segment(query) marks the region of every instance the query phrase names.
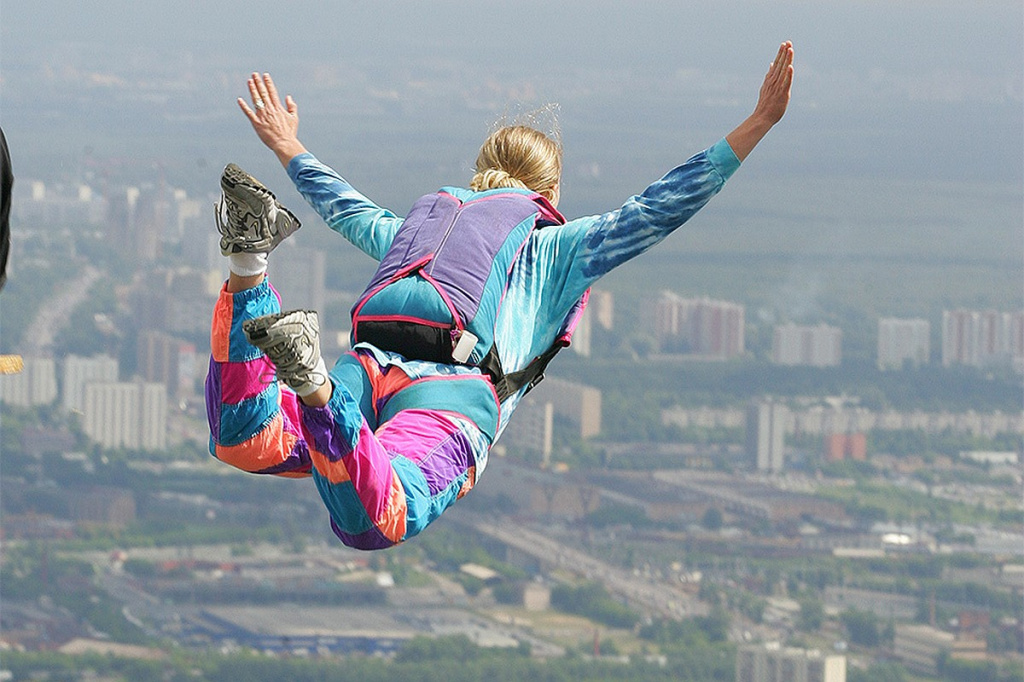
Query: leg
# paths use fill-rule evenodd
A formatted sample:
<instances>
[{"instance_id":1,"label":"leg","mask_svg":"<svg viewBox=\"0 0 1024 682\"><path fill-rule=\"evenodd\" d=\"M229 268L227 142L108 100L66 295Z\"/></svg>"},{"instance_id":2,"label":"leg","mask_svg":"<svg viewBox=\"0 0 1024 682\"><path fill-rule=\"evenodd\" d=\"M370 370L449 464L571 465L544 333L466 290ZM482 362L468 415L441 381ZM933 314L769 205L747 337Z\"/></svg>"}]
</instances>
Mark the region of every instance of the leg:
<instances>
[{"instance_id":1,"label":"leg","mask_svg":"<svg viewBox=\"0 0 1024 682\"><path fill-rule=\"evenodd\" d=\"M417 534L474 485L478 468L484 464L491 439L466 416L418 404L388 412L404 389L423 388L424 377L415 382L395 366L381 367L370 353L350 353L338 361L324 385L300 401L293 390L267 379L283 372L238 332L242 321L231 324L236 345L220 355L247 357L257 353L256 358L234 370L236 377L249 377L241 386L257 386L238 401L250 410L235 408L228 416L249 415L241 423L277 425L277 414L267 423L265 415L278 407L284 434L298 433L294 440L256 435L233 448L224 442L225 428L215 429L216 420L211 412L211 431L223 434L213 454L239 468L260 473L282 473L291 461L298 465L290 474L311 473L329 513L334 531L345 544L361 549L384 549ZM252 312L268 312L260 320L282 321L265 298L273 298L268 282L238 294L223 293L221 311L245 301ZM490 384L479 375L467 377L444 377L436 386L466 396L471 401L494 399ZM270 340L269 350L285 358L291 354L285 342L295 337L282 333L280 344ZM316 393L326 391L329 401L317 407ZM432 396L420 403L449 404ZM235 396L225 394L222 402L230 404ZM236 317L243 321L252 317L244 313ZM386 420L377 426L381 412Z\"/></svg>"},{"instance_id":2,"label":"leg","mask_svg":"<svg viewBox=\"0 0 1024 682\"><path fill-rule=\"evenodd\" d=\"M228 164L221 178L222 197L216 206L216 223L221 236L221 250L230 260L230 275L215 307L211 336L212 357L207 382L207 410L211 433L211 453L226 462L250 472L295 476L309 475L310 465L305 443L300 438L298 423L298 403L294 394L280 389L274 379L274 369L258 349L249 344L242 331L242 324L249 319L279 311L279 299L266 281L265 272L268 253L300 226L298 220L258 181L233 164Z\"/></svg>"},{"instance_id":3,"label":"leg","mask_svg":"<svg viewBox=\"0 0 1024 682\"><path fill-rule=\"evenodd\" d=\"M301 434L299 401L293 392L277 385L274 367L260 350L248 343L242 330L243 321L279 311L279 299L266 280L257 285L237 293L222 290L214 311L211 338L212 357L206 383L207 414L211 432L211 454L227 463L249 472L290 476L309 476L311 467L307 446Z\"/></svg>"},{"instance_id":4,"label":"leg","mask_svg":"<svg viewBox=\"0 0 1024 682\"><path fill-rule=\"evenodd\" d=\"M400 410L374 430L364 417L366 410L346 387L359 384L364 387L363 397L377 410L412 381L395 366L380 372L371 356L363 354L348 354L332 370L333 392L325 407L302 407L303 432L310 449L314 480L331 517L332 527L344 544L360 549L383 549L415 536L475 484L477 462L484 462L490 440L471 420L452 412L426 408Z\"/></svg>"}]
</instances>

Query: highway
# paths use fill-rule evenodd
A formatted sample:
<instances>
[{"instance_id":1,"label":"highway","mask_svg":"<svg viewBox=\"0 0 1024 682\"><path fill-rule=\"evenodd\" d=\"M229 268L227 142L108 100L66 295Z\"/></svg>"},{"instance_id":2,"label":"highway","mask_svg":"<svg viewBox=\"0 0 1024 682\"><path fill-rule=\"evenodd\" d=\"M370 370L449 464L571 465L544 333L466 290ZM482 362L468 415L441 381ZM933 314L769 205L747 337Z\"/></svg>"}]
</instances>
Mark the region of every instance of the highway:
<instances>
[{"instance_id":1,"label":"highway","mask_svg":"<svg viewBox=\"0 0 1024 682\"><path fill-rule=\"evenodd\" d=\"M478 531L500 541L509 546L536 558L548 566L570 572L583 578L601 582L610 593L619 597L653 617L680 618L706 614L707 606L680 588L664 580L635 575L630 571L611 565L580 550L567 546L561 542L546 535L510 521L491 521L471 520L463 517L459 520L470 525Z\"/></svg>"}]
</instances>

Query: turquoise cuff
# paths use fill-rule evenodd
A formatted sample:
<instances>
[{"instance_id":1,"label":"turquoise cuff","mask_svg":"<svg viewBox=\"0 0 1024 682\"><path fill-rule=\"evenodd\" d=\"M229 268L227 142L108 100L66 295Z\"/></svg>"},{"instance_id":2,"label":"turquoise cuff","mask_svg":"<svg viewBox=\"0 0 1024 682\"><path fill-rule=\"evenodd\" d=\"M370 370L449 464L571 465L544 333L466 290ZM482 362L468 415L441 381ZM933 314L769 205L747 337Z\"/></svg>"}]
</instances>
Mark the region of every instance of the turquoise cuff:
<instances>
[{"instance_id":1,"label":"turquoise cuff","mask_svg":"<svg viewBox=\"0 0 1024 682\"><path fill-rule=\"evenodd\" d=\"M723 180L728 180L736 171L740 167L741 163L739 159L724 137L707 150L706 155L709 161L718 172L722 176Z\"/></svg>"}]
</instances>

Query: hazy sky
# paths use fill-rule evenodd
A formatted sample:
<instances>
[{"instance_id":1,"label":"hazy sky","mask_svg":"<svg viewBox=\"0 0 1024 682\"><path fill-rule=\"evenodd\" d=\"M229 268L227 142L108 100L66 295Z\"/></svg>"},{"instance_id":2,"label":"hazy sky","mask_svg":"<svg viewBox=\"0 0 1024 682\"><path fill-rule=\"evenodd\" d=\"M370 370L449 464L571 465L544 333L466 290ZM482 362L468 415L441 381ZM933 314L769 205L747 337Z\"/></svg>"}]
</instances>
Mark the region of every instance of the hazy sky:
<instances>
[{"instance_id":1,"label":"hazy sky","mask_svg":"<svg viewBox=\"0 0 1024 682\"><path fill-rule=\"evenodd\" d=\"M852 205L869 203L874 189L931 180L952 183L974 197L976 185L998 189L986 222L1001 235L988 248L1005 253L1008 234L1020 234L1024 177L1024 10L1019 0L859 0L824 3L816 0L611 2L606 0L497 3L466 0L336 2L232 0L149 3L107 0L6 0L0 8L0 118L22 176L74 170L83 154L186 160L167 167L172 181L215 186L217 169L230 159L278 173L233 105L251 69L268 70L301 104L303 141L373 196L400 202L444 183L462 182L482 135L500 112L517 103L557 102L567 150L567 212L571 214L611 195L610 208L632 191L726 133L751 110L761 78L781 39L795 41L797 73L791 110L732 183L764 191L771 176L830 183L834 194L852 179L862 193ZM400 191L392 186L398 169L424 179L421 186ZM951 219L971 224L968 213ZM899 202L899 191L884 200ZM1020 238L1008 246L1019 252Z\"/></svg>"},{"instance_id":2,"label":"hazy sky","mask_svg":"<svg viewBox=\"0 0 1024 682\"><path fill-rule=\"evenodd\" d=\"M879 163L914 172L1022 181L1023 21L1020 1L868 0L825 3L808 0L690 2L686 0L643 2L576 1L503 3L470 1L280 2L226 0L150 3L107 0L8 2L0 7L0 117L12 132L31 123L31 108L6 111L5 94L28 95L7 73L24 70L59 79L63 70L84 80L92 75L120 76L151 87L208 70L231 80L254 68L273 71L286 86L319 68L339 99L349 84L359 96L367 79L383 91L402 90L406 82L447 74L452 89L468 88L484 77L510 85L538 101L584 101L579 88L608 87L598 102L617 112L631 105L677 110L681 127L703 107L717 106L723 134L752 104L758 82L779 41L789 38L796 44L798 73L793 111L776 136L801 156L835 167L845 163L835 150L844 150L849 164ZM233 114L230 101L184 92L195 115ZM592 119L601 111L567 111L563 122L571 131L574 117ZM316 92L294 92L300 103L315 104ZM659 79L677 100L658 98ZM941 171L946 166L963 166L963 171ZM899 150L887 145L904 139ZM93 112L77 111L86 120Z\"/></svg>"}]
</instances>

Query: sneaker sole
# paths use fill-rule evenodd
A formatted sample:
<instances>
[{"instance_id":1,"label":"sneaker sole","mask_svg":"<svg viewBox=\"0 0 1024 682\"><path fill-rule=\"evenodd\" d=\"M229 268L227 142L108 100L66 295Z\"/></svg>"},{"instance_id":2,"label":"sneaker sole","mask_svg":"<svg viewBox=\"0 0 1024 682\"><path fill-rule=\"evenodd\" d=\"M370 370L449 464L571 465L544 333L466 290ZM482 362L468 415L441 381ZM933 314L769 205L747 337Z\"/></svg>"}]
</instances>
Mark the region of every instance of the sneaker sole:
<instances>
[{"instance_id":1,"label":"sneaker sole","mask_svg":"<svg viewBox=\"0 0 1024 682\"><path fill-rule=\"evenodd\" d=\"M294 214L277 200L275 194L254 177L232 162L225 167L221 177L221 187L223 192L234 200L245 205L248 211L259 221L270 221L264 214L264 204L259 195L267 195L276 206L278 212L285 214L294 226L282 235L276 224L269 226L271 233L269 243L264 239L255 244L247 244L225 236L221 242L222 253L259 252L270 252L282 241L301 227L301 223ZM237 191L240 187L248 191Z\"/></svg>"}]
</instances>

